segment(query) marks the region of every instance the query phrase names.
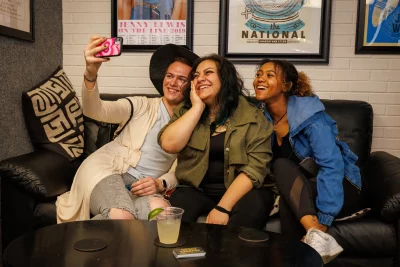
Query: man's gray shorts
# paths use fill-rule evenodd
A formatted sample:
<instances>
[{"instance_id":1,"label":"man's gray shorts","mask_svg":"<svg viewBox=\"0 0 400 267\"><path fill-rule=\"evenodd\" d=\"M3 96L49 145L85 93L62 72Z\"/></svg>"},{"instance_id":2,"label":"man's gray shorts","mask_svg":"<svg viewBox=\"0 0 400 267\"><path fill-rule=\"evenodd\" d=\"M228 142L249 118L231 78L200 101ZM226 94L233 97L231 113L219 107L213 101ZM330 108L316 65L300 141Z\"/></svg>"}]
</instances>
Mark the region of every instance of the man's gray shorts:
<instances>
[{"instance_id":1,"label":"man's gray shorts","mask_svg":"<svg viewBox=\"0 0 400 267\"><path fill-rule=\"evenodd\" d=\"M150 199L154 197L160 197L168 203L161 194L156 194L140 197L132 194L126 187L126 185L130 185L138 179L127 173L121 174L123 175L116 174L106 177L99 182L93 189L90 199L90 209L93 219L110 219L109 214L111 208L123 209L131 213L138 219L143 220L147 220L148 213L151 211L150 204Z\"/></svg>"}]
</instances>

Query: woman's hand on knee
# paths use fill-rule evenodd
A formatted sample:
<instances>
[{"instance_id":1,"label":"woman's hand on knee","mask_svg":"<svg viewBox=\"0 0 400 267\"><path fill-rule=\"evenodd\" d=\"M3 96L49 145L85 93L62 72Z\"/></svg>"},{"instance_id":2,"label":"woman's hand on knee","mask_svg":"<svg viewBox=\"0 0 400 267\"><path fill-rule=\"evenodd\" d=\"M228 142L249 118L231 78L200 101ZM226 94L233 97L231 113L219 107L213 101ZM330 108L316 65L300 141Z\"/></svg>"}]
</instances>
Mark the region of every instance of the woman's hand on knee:
<instances>
[{"instance_id":1,"label":"woman's hand on knee","mask_svg":"<svg viewBox=\"0 0 400 267\"><path fill-rule=\"evenodd\" d=\"M155 179L149 176L144 178L143 178L136 182L131 185L131 192L136 195L140 196L144 196L156 194L158 192L157 189L157 184Z\"/></svg>"},{"instance_id":2,"label":"woman's hand on knee","mask_svg":"<svg viewBox=\"0 0 400 267\"><path fill-rule=\"evenodd\" d=\"M206 223L211 224L227 225L227 224L229 220L229 215L225 213L223 213L215 209L213 209L208 215L206 221Z\"/></svg>"}]
</instances>

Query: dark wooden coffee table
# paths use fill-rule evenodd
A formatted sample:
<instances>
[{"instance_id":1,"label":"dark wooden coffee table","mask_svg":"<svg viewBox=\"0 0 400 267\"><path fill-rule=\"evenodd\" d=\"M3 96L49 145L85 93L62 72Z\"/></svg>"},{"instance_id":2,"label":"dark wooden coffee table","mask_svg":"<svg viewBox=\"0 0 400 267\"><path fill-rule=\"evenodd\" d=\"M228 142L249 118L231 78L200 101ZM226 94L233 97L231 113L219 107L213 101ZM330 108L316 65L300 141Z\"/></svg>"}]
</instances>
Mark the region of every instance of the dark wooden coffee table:
<instances>
[{"instance_id":1,"label":"dark wooden coffee table","mask_svg":"<svg viewBox=\"0 0 400 267\"><path fill-rule=\"evenodd\" d=\"M270 239L264 242L254 243L241 240L238 236L239 229L229 229L225 226L202 224L182 224L181 233L188 241L183 247L202 246L206 251L206 256L201 258L182 259L176 260L172 254L172 248L163 248L155 246L153 242L157 235L156 222L119 220L115 221L86 221L67 223L46 227L24 235L11 243L4 252L4 260L5 266L17 267L38 266L77 267L81 266L90 267L116 266L120 267L131 266L139 267L156 266L162 267L185 266L195 267L200 266L208 267L217 266L236 266L240 267L251 266L260 266L264 267L273 266L296 266L319 267L323 266L322 259L311 247L299 241L293 242L285 241L281 235L269 233ZM74 245L77 241L89 238L99 238L107 242L107 248L96 252L82 252L74 249Z\"/></svg>"}]
</instances>

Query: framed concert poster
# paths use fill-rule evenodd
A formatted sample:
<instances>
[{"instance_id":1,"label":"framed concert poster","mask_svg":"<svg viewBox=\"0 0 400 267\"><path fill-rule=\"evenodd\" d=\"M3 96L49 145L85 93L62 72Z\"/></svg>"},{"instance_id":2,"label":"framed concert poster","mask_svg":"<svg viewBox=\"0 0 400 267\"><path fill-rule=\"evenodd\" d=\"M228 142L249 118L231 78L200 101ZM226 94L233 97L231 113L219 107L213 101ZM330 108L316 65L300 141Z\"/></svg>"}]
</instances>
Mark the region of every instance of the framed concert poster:
<instances>
[{"instance_id":1,"label":"framed concert poster","mask_svg":"<svg viewBox=\"0 0 400 267\"><path fill-rule=\"evenodd\" d=\"M285 59L295 63L329 63L330 26L331 18L331 0L283 0L279 1L267 0L221 0L220 7L219 54L226 57L236 63L257 63L263 58Z\"/></svg>"},{"instance_id":2,"label":"framed concert poster","mask_svg":"<svg viewBox=\"0 0 400 267\"><path fill-rule=\"evenodd\" d=\"M357 54L398 54L400 51L400 9L399 0L390 1L384 0L369 1L367 0L360 0L358 3L358 7L357 30L355 52Z\"/></svg>"},{"instance_id":3,"label":"framed concert poster","mask_svg":"<svg viewBox=\"0 0 400 267\"><path fill-rule=\"evenodd\" d=\"M145 51L155 51L159 46L170 43L185 46L192 50L193 12L193 1L189 0L112 0L112 22L111 20L112 28L111 32L113 37L123 37L123 50L132 52Z\"/></svg>"},{"instance_id":4,"label":"framed concert poster","mask_svg":"<svg viewBox=\"0 0 400 267\"><path fill-rule=\"evenodd\" d=\"M20 0L16 1L10 0L0 0L0 34L30 41L34 41L33 22L33 0Z\"/></svg>"}]
</instances>

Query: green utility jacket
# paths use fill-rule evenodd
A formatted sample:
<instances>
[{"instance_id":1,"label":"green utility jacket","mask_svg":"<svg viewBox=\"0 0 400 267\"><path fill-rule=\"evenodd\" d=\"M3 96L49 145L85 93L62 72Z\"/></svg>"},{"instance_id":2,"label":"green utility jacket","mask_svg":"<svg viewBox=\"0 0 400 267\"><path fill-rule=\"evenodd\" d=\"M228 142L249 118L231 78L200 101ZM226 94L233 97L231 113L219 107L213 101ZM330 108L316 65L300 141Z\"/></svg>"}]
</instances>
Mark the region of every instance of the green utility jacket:
<instances>
[{"instance_id":1,"label":"green utility jacket","mask_svg":"<svg viewBox=\"0 0 400 267\"><path fill-rule=\"evenodd\" d=\"M265 178L269 173L269 162L272 160L271 137L273 127L271 123L267 121L262 112L248 102L244 97L240 97L238 106L230 119L225 136L224 145L224 182L227 189L242 171L251 179L254 187L260 187L263 183ZM183 150L179 152L177 157L178 161L175 175L179 181L193 186L198 188L206 173L208 168L210 144L210 126L209 122L205 123L199 122L196 126L187 145ZM166 128L189 110L182 102L179 106L174 109L174 114L169 123L159 132L158 141L160 144L160 137Z\"/></svg>"}]
</instances>

